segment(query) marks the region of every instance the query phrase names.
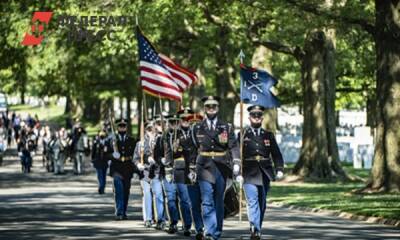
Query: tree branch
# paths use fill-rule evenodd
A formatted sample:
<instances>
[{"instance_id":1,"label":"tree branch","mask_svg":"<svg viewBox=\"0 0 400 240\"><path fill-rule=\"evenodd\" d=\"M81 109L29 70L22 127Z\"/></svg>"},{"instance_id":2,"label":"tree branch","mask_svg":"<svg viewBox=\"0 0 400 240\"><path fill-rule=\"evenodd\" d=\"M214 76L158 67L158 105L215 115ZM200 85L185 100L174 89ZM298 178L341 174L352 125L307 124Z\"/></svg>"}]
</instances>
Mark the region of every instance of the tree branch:
<instances>
[{"instance_id":1,"label":"tree branch","mask_svg":"<svg viewBox=\"0 0 400 240\"><path fill-rule=\"evenodd\" d=\"M275 51L281 53L288 54L294 56L300 62L304 55L304 52L300 47L296 46L294 47L281 44L275 42L267 41L262 41L256 40L252 42L257 45L261 45L273 51Z\"/></svg>"},{"instance_id":2,"label":"tree branch","mask_svg":"<svg viewBox=\"0 0 400 240\"><path fill-rule=\"evenodd\" d=\"M311 13L318 16L326 17L332 20L343 22L348 24L357 25L361 27L364 30L373 36L375 36L375 25L371 23L364 19L348 17L331 12L326 11L316 6L315 6L308 4L298 2L300 1L294 0L286 0L286 2L294 6L303 11Z\"/></svg>"}]
</instances>

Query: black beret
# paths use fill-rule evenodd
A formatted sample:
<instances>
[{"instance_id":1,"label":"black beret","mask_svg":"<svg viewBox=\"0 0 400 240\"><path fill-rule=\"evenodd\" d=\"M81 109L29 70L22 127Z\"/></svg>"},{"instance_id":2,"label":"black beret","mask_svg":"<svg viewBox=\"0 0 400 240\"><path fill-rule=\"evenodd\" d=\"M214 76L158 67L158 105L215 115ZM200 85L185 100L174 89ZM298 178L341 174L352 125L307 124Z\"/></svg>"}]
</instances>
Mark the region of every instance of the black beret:
<instances>
[{"instance_id":1,"label":"black beret","mask_svg":"<svg viewBox=\"0 0 400 240\"><path fill-rule=\"evenodd\" d=\"M265 109L263 106L257 105L253 105L251 106L250 106L247 108L248 112L259 111L263 112Z\"/></svg>"},{"instance_id":2,"label":"black beret","mask_svg":"<svg viewBox=\"0 0 400 240\"><path fill-rule=\"evenodd\" d=\"M204 105L211 104L219 104L220 100L220 97L216 96L206 96L201 99L204 104Z\"/></svg>"},{"instance_id":3,"label":"black beret","mask_svg":"<svg viewBox=\"0 0 400 240\"><path fill-rule=\"evenodd\" d=\"M179 118L185 118L193 114L194 112L188 107L187 107L179 111L178 112Z\"/></svg>"},{"instance_id":4,"label":"black beret","mask_svg":"<svg viewBox=\"0 0 400 240\"><path fill-rule=\"evenodd\" d=\"M117 119L115 122L115 123L117 126L121 126L125 125L126 127L127 123L127 120L123 118L119 118L121 119Z\"/></svg>"}]
</instances>

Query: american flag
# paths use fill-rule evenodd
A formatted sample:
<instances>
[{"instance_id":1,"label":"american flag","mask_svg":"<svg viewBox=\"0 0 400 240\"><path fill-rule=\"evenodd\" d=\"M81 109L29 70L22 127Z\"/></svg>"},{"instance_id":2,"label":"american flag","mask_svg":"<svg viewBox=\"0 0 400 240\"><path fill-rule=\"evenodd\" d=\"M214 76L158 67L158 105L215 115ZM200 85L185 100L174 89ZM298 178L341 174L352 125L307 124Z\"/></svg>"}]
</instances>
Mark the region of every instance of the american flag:
<instances>
[{"instance_id":1,"label":"american flag","mask_svg":"<svg viewBox=\"0 0 400 240\"><path fill-rule=\"evenodd\" d=\"M157 52L148 40L138 28L137 35L139 48L140 66L140 77L143 90L149 94L177 101L181 101L183 92L185 90L190 86L197 81L197 76L193 73L172 61L172 60L164 55L157 53Z\"/></svg>"}]
</instances>

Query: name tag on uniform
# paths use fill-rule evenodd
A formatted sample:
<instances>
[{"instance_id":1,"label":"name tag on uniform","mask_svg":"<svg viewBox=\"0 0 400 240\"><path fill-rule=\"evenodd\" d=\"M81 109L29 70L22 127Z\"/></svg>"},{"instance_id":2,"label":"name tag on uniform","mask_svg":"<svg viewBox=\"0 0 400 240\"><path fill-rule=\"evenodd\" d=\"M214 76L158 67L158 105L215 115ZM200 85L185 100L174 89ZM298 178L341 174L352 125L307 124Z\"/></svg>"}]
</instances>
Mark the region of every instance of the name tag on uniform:
<instances>
[{"instance_id":1,"label":"name tag on uniform","mask_svg":"<svg viewBox=\"0 0 400 240\"><path fill-rule=\"evenodd\" d=\"M265 147L266 146L270 146L270 141L271 140L268 139L264 140Z\"/></svg>"},{"instance_id":2,"label":"name tag on uniform","mask_svg":"<svg viewBox=\"0 0 400 240\"><path fill-rule=\"evenodd\" d=\"M226 131L224 131L218 135L219 141L221 143L227 143L228 141L228 135Z\"/></svg>"}]
</instances>

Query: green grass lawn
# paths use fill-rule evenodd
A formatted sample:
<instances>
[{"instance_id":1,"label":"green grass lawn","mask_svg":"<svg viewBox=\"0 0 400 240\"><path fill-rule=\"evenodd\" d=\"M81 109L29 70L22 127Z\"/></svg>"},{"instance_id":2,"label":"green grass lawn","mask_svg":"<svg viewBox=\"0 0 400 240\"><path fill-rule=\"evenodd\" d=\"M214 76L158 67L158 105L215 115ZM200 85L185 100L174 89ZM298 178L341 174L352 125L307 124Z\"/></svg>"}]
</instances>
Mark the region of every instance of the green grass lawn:
<instances>
[{"instance_id":1,"label":"green grass lawn","mask_svg":"<svg viewBox=\"0 0 400 240\"><path fill-rule=\"evenodd\" d=\"M65 126L67 116L64 112L64 107L55 105L56 104L50 104L49 106L43 107L35 107L28 105L14 105L10 106L10 111L14 111L18 114L21 114L21 117L26 118L27 114L31 114L32 118L36 113L38 116L40 121L44 121L53 126L57 128L62 127L60 126ZM93 136L97 134L101 127L100 123L93 123L83 120L82 124L85 128L89 136ZM132 136L136 136L138 129L137 125L133 123L132 128Z\"/></svg>"},{"instance_id":2,"label":"green grass lawn","mask_svg":"<svg viewBox=\"0 0 400 240\"><path fill-rule=\"evenodd\" d=\"M39 119L39 120L43 120L48 121L58 119L62 117L63 116L64 108L53 104L50 105L45 107L37 107L26 105L11 105L10 107L10 111L14 111L18 114L21 114L21 117L26 118L27 114L31 114L32 118L36 113L38 115ZM57 123L59 122L54 122Z\"/></svg>"},{"instance_id":3,"label":"green grass lawn","mask_svg":"<svg viewBox=\"0 0 400 240\"><path fill-rule=\"evenodd\" d=\"M320 183L304 183L300 182L294 183L274 182L270 191L268 200L270 201L293 205L305 207L335 210L361 215L368 216L381 217L400 220L400 194L352 194L351 191L355 189L360 189L366 184L362 182ZM371 170L359 169L355 169L349 165L345 165L344 167L348 173L367 179Z\"/></svg>"}]
</instances>

